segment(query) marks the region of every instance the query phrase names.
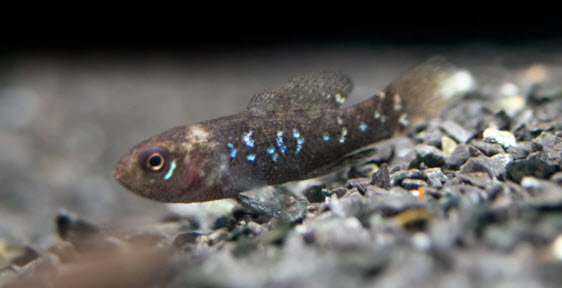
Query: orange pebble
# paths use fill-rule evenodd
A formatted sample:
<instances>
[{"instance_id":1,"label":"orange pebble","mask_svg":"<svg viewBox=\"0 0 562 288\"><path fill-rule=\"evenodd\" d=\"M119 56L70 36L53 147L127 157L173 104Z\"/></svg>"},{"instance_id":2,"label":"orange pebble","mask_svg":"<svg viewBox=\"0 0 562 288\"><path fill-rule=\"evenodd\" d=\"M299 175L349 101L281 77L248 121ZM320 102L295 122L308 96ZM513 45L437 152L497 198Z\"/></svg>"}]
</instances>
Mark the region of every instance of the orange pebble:
<instances>
[{"instance_id":1,"label":"orange pebble","mask_svg":"<svg viewBox=\"0 0 562 288\"><path fill-rule=\"evenodd\" d=\"M417 187L419 188L417 189L419 193L418 195L418 199L421 200L425 198L425 192L424 188L420 186L421 187Z\"/></svg>"}]
</instances>

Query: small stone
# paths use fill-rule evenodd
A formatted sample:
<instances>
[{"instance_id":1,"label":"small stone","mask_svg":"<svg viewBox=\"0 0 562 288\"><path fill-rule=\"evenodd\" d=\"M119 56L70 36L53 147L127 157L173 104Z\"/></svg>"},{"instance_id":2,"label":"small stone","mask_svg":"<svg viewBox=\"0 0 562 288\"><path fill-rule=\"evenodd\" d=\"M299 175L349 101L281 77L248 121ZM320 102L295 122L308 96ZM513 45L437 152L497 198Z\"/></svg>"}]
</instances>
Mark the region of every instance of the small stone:
<instances>
[{"instance_id":1,"label":"small stone","mask_svg":"<svg viewBox=\"0 0 562 288\"><path fill-rule=\"evenodd\" d=\"M561 171L554 173L550 178L550 180L559 185L562 185L562 172Z\"/></svg>"},{"instance_id":2,"label":"small stone","mask_svg":"<svg viewBox=\"0 0 562 288\"><path fill-rule=\"evenodd\" d=\"M449 136L455 140L459 143L467 143L470 139L474 137L474 134L467 130L463 127L455 122L450 120L444 121L446 122L441 123L440 128Z\"/></svg>"},{"instance_id":3,"label":"small stone","mask_svg":"<svg viewBox=\"0 0 562 288\"><path fill-rule=\"evenodd\" d=\"M562 89L558 87L558 88L553 85L545 84L539 84L541 85L537 85L530 95L529 97L533 102L537 103L550 101L556 98L557 97L561 97L562 95Z\"/></svg>"},{"instance_id":4,"label":"small stone","mask_svg":"<svg viewBox=\"0 0 562 288\"><path fill-rule=\"evenodd\" d=\"M452 139L450 137L444 136L441 139L441 144L442 150L448 158L451 155L456 148L457 147L457 143Z\"/></svg>"},{"instance_id":5,"label":"small stone","mask_svg":"<svg viewBox=\"0 0 562 288\"><path fill-rule=\"evenodd\" d=\"M348 190L346 188L342 187L338 187L338 188L331 190L331 194L329 195L334 194L339 198L343 197L347 192Z\"/></svg>"},{"instance_id":6,"label":"small stone","mask_svg":"<svg viewBox=\"0 0 562 288\"><path fill-rule=\"evenodd\" d=\"M522 178L521 182L521 186L526 189L529 190L538 190L542 189L542 186L538 179L528 176L526 176Z\"/></svg>"},{"instance_id":7,"label":"small stone","mask_svg":"<svg viewBox=\"0 0 562 288\"><path fill-rule=\"evenodd\" d=\"M545 151L535 152L525 159L517 160L513 161L507 165L508 177L519 183L524 176L534 176L541 179L545 179L551 176L556 172L560 170L560 166L559 161L556 161L556 159L551 159L549 153Z\"/></svg>"},{"instance_id":8,"label":"small stone","mask_svg":"<svg viewBox=\"0 0 562 288\"><path fill-rule=\"evenodd\" d=\"M223 229L221 229L213 232L206 237L206 242L209 246L213 246L219 243L224 241L224 240L228 239L229 235L229 233Z\"/></svg>"},{"instance_id":9,"label":"small stone","mask_svg":"<svg viewBox=\"0 0 562 288\"><path fill-rule=\"evenodd\" d=\"M469 151L470 157L478 157L484 155L480 150L472 146L467 146L469 147Z\"/></svg>"},{"instance_id":10,"label":"small stone","mask_svg":"<svg viewBox=\"0 0 562 288\"><path fill-rule=\"evenodd\" d=\"M21 255L17 256L10 261L12 265L16 265L17 266L22 267L31 262L39 257L40 257L40 255L36 250L31 247L25 245L23 253Z\"/></svg>"},{"instance_id":11,"label":"small stone","mask_svg":"<svg viewBox=\"0 0 562 288\"><path fill-rule=\"evenodd\" d=\"M402 186L403 187L408 190L414 190L418 188L418 187L422 187L427 186L427 184L424 180L406 178L406 179L403 180L401 184Z\"/></svg>"},{"instance_id":12,"label":"small stone","mask_svg":"<svg viewBox=\"0 0 562 288\"><path fill-rule=\"evenodd\" d=\"M464 144L459 144L447 159L446 162L447 166L452 169L457 170L459 169L461 165L465 163L470 157L469 146L468 146Z\"/></svg>"},{"instance_id":13,"label":"small stone","mask_svg":"<svg viewBox=\"0 0 562 288\"><path fill-rule=\"evenodd\" d=\"M372 176L372 184L379 187L387 189L390 189L391 185L390 176L388 166L385 162Z\"/></svg>"},{"instance_id":14,"label":"small stone","mask_svg":"<svg viewBox=\"0 0 562 288\"><path fill-rule=\"evenodd\" d=\"M325 190L323 185L315 185L310 187L303 192L303 196L307 198L309 202L313 203L322 202L324 201L326 196L323 192Z\"/></svg>"},{"instance_id":15,"label":"small stone","mask_svg":"<svg viewBox=\"0 0 562 288\"><path fill-rule=\"evenodd\" d=\"M548 181L535 178L531 176L524 176L521 181L521 186L527 190L531 194L535 200L542 201L549 203L554 203L562 201L562 191L559 186Z\"/></svg>"},{"instance_id":16,"label":"small stone","mask_svg":"<svg viewBox=\"0 0 562 288\"><path fill-rule=\"evenodd\" d=\"M440 129L438 127L430 126L428 129L421 132L416 135L416 140L424 144L429 145L436 147L442 147L441 144L442 140L441 140L444 136Z\"/></svg>"},{"instance_id":17,"label":"small stone","mask_svg":"<svg viewBox=\"0 0 562 288\"><path fill-rule=\"evenodd\" d=\"M494 121L495 127L501 130L508 130L510 129L512 120L505 110L498 110L494 115Z\"/></svg>"},{"instance_id":18,"label":"small stone","mask_svg":"<svg viewBox=\"0 0 562 288\"><path fill-rule=\"evenodd\" d=\"M383 195L388 195L389 193L388 189L387 189L372 185L371 185L367 187L367 192L366 190L365 196L370 197L375 197Z\"/></svg>"},{"instance_id":19,"label":"small stone","mask_svg":"<svg viewBox=\"0 0 562 288\"><path fill-rule=\"evenodd\" d=\"M506 149L512 146L516 146L517 145L515 137L512 133L508 131L504 131L496 129L490 128L488 128L484 130L483 135L484 141L491 143L497 143L501 145L502 147Z\"/></svg>"},{"instance_id":20,"label":"small stone","mask_svg":"<svg viewBox=\"0 0 562 288\"><path fill-rule=\"evenodd\" d=\"M425 163L429 167L440 167L444 165L446 161L446 156L443 152L436 148L432 146L426 145L418 145L415 150L416 152L416 160L420 163Z\"/></svg>"},{"instance_id":21,"label":"small stone","mask_svg":"<svg viewBox=\"0 0 562 288\"><path fill-rule=\"evenodd\" d=\"M412 209L406 210L397 214L393 219L401 226L405 228L410 231L420 231L425 230L431 218L431 215L426 209L422 208L420 209Z\"/></svg>"},{"instance_id":22,"label":"small stone","mask_svg":"<svg viewBox=\"0 0 562 288\"><path fill-rule=\"evenodd\" d=\"M222 215L224 216L219 216L214 222L213 226L212 227L213 230L220 229L226 227L231 227L234 225L235 225L236 220L235 220L234 216L228 215Z\"/></svg>"},{"instance_id":23,"label":"small stone","mask_svg":"<svg viewBox=\"0 0 562 288\"><path fill-rule=\"evenodd\" d=\"M65 212L60 212L57 216L56 221L58 233L62 240L68 241L74 245L80 252L89 250L93 248L108 247L114 247L113 243L109 243L105 238L98 227L82 219L77 218Z\"/></svg>"},{"instance_id":24,"label":"small stone","mask_svg":"<svg viewBox=\"0 0 562 288\"><path fill-rule=\"evenodd\" d=\"M426 179L426 176L424 172L417 169L410 169L408 170L395 172L390 175L391 181L391 185L395 185L400 184L403 180L407 178L418 179L422 179L422 180Z\"/></svg>"},{"instance_id":25,"label":"small stone","mask_svg":"<svg viewBox=\"0 0 562 288\"><path fill-rule=\"evenodd\" d=\"M246 237L242 237L236 241L234 246L231 251L232 255L237 258L247 255L257 250L258 249L258 245L257 240Z\"/></svg>"},{"instance_id":26,"label":"small stone","mask_svg":"<svg viewBox=\"0 0 562 288\"><path fill-rule=\"evenodd\" d=\"M365 194L366 188L370 183L371 185L371 179L367 178L354 178L356 179L351 179L347 182L346 187L348 189L356 188L361 194Z\"/></svg>"},{"instance_id":27,"label":"small stone","mask_svg":"<svg viewBox=\"0 0 562 288\"><path fill-rule=\"evenodd\" d=\"M185 233L180 234L174 239L173 244L173 246L177 248L181 248L189 244L196 244L199 239L201 238L202 234L198 232L187 232Z\"/></svg>"},{"instance_id":28,"label":"small stone","mask_svg":"<svg viewBox=\"0 0 562 288\"><path fill-rule=\"evenodd\" d=\"M504 164L509 157L502 154L500 154L501 156L493 159L485 156L481 156L469 159L460 169L461 173L478 172L483 172L488 173L489 176L493 178L501 178L505 175L506 171L506 164Z\"/></svg>"},{"instance_id":29,"label":"small stone","mask_svg":"<svg viewBox=\"0 0 562 288\"><path fill-rule=\"evenodd\" d=\"M562 142L562 139L561 139L555 135L550 133L543 132L535 139L538 140L540 144L541 143L543 147L551 148L555 146L557 144L561 142Z\"/></svg>"},{"instance_id":30,"label":"small stone","mask_svg":"<svg viewBox=\"0 0 562 288\"><path fill-rule=\"evenodd\" d=\"M562 262L562 235L557 236L550 246L551 251L553 258L557 260Z\"/></svg>"},{"instance_id":31,"label":"small stone","mask_svg":"<svg viewBox=\"0 0 562 288\"><path fill-rule=\"evenodd\" d=\"M444 174L440 168L430 168L432 169L428 169L424 170L425 173L430 187L438 188L438 189L443 187L443 183L445 183L448 179L448 177Z\"/></svg>"},{"instance_id":32,"label":"small stone","mask_svg":"<svg viewBox=\"0 0 562 288\"><path fill-rule=\"evenodd\" d=\"M517 146L513 146L508 148L507 151L512 157L515 160L524 159L528 157L528 156L533 150L531 146L531 142L520 142Z\"/></svg>"},{"instance_id":33,"label":"small stone","mask_svg":"<svg viewBox=\"0 0 562 288\"><path fill-rule=\"evenodd\" d=\"M495 109L499 109L508 111L512 114L515 114L517 112L521 110L525 107L525 100L522 96L518 95L513 95L515 96L501 98L493 103L492 106Z\"/></svg>"},{"instance_id":34,"label":"small stone","mask_svg":"<svg viewBox=\"0 0 562 288\"><path fill-rule=\"evenodd\" d=\"M494 172L496 173L496 177L501 180L504 180L506 176L506 167L509 163L513 161L513 158L507 153L499 153L489 158L492 160Z\"/></svg>"},{"instance_id":35,"label":"small stone","mask_svg":"<svg viewBox=\"0 0 562 288\"><path fill-rule=\"evenodd\" d=\"M347 251L365 246L370 240L369 232L365 229L358 219L353 217L344 218L336 217L326 218L321 219L317 218L314 221L314 225L309 225L315 244L321 247L340 249Z\"/></svg>"},{"instance_id":36,"label":"small stone","mask_svg":"<svg viewBox=\"0 0 562 288\"><path fill-rule=\"evenodd\" d=\"M462 173L458 175L458 179L464 183L465 183L476 186L483 189L486 189L491 188L494 182L488 173L484 172L470 172L468 173Z\"/></svg>"},{"instance_id":37,"label":"small stone","mask_svg":"<svg viewBox=\"0 0 562 288\"><path fill-rule=\"evenodd\" d=\"M492 156L499 153L503 153L505 152L503 148L498 144L494 144L485 142L480 140L472 140L470 144L481 151L486 155L488 156Z\"/></svg>"},{"instance_id":38,"label":"small stone","mask_svg":"<svg viewBox=\"0 0 562 288\"><path fill-rule=\"evenodd\" d=\"M526 124L525 123L521 123L517 125L512 131L514 135L518 141L528 141L532 139L533 138Z\"/></svg>"},{"instance_id":39,"label":"small stone","mask_svg":"<svg viewBox=\"0 0 562 288\"><path fill-rule=\"evenodd\" d=\"M465 164L461 166L460 172L462 173L479 172L484 172L488 173L491 177L495 177L495 176L490 167L490 160L489 158L484 156L474 158L470 158Z\"/></svg>"}]
</instances>

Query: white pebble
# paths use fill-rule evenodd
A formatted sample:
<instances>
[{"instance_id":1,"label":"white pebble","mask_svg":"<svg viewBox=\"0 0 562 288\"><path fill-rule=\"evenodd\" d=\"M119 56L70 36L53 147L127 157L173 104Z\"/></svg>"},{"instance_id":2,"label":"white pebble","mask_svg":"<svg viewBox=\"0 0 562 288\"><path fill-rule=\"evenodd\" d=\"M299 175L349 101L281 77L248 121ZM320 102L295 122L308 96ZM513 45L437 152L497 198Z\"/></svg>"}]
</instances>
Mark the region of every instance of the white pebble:
<instances>
[{"instance_id":1,"label":"white pebble","mask_svg":"<svg viewBox=\"0 0 562 288\"><path fill-rule=\"evenodd\" d=\"M554 256L557 260L562 261L562 235L559 235L555 240L552 245L552 251Z\"/></svg>"},{"instance_id":2,"label":"white pebble","mask_svg":"<svg viewBox=\"0 0 562 288\"><path fill-rule=\"evenodd\" d=\"M507 131L500 130L492 128L486 128L483 133L484 141L492 143L496 143L500 144L503 148L507 149L508 147L515 146L517 145L515 137L511 132Z\"/></svg>"}]
</instances>

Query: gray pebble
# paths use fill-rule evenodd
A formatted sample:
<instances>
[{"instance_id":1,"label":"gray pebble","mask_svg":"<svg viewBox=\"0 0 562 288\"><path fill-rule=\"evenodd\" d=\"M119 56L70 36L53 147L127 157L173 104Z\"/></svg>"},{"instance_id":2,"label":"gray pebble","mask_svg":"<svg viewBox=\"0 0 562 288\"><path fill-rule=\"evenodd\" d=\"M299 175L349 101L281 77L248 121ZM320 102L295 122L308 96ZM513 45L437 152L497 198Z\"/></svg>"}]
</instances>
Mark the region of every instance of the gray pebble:
<instances>
[{"instance_id":1,"label":"gray pebble","mask_svg":"<svg viewBox=\"0 0 562 288\"><path fill-rule=\"evenodd\" d=\"M517 146L509 147L506 151L511 155L514 160L524 159L528 157L528 156L533 150L531 142L526 141L524 142L520 142Z\"/></svg>"},{"instance_id":2,"label":"gray pebble","mask_svg":"<svg viewBox=\"0 0 562 288\"><path fill-rule=\"evenodd\" d=\"M551 133L547 133L543 132L537 137L536 138L542 145L544 147L551 148L555 146L557 144L561 142L562 142L562 139Z\"/></svg>"},{"instance_id":3,"label":"gray pebble","mask_svg":"<svg viewBox=\"0 0 562 288\"><path fill-rule=\"evenodd\" d=\"M499 154L491 158L485 156L481 156L469 159L460 169L461 173L478 172L484 172L489 174L491 178L496 178L503 179L506 173L506 164L511 160L509 154Z\"/></svg>"},{"instance_id":4,"label":"gray pebble","mask_svg":"<svg viewBox=\"0 0 562 288\"><path fill-rule=\"evenodd\" d=\"M315 185L310 187L303 192L303 196L307 198L309 202L314 203L319 202L323 202L326 196L328 196L323 193L324 189L324 185Z\"/></svg>"},{"instance_id":5,"label":"gray pebble","mask_svg":"<svg viewBox=\"0 0 562 288\"><path fill-rule=\"evenodd\" d=\"M371 179L367 178L354 178L347 181L346 188L348 189L357 188L358 191L362 194L364 194L368 185L371 184Z\"/></svg>"},{"instance_id":6,"label":"gray pebble","mask_svg":"<svg viewBox=\"0 0 562 288\"><path fill-rule=\"evenodd\" d=\"M428 169L424 170L425 173L430 187L438 188L442 188L444 183L448 180L448 177L444 174L440 168L430 168L432 169Z\"/></svg>"},{"instance_id":7,"label":"gray pebble","mask_svg":"<svg viewBox=\"0 0 562 288\"><path fill-rule=\"evenodd\" d=\"M528 141L532 139L533 138L526 124L524 123L519 123L512 131L512 132L517 140L520 141Z\"/></svg>"},{"instance_id":8,"label":"gray pebble","mask_svg":"<svg viewBox=\"0 0 562 288\"><path fill-rule=\"evenodd\" d=\"M459 173L458 178L461 182L476 186L483 189L487 189L491 187L494 183L493 180L488 173L484 172L471 172L467 173Z\"/></svg>"},{"instance_id":9,"label":"gray pebble","mask_svg":"<svg viewBox=\"0 0 562 288\"><path fill-rule=\"evenodd\" d=\"M425 130L421 132L416 135L416 140L424 144L429 145L436 147L440 147L441 145L441 139L443 135L442 131L437 127L431 127L433 126L429 127Z\"/></svg>"},{"instance_id":10,"label":"gray pebble","mask_svg":"<svg viewBox=\"0 0 562 288\"><path fill-rule=\"evenodd\" d=\"M391 180L391 184L395 185L401 183L404 179L408 178L417 179L422 179L422 180L426 179L426 176L424 172L420 170L416 169L410 169L408 170L395 172L390 175Z\"/></svg>"},{"instance_id":11,"label":"gray pebble","mask_svg":"<svg viewBox=\"0 0 562 288\"><path fill-rule=\"evenodd\" d=\"M561 171L554 173L550 178L550 180L559 185L562 185L562 172Z\"/></svg>"},{"instance_id":12,"label":"gray pebble","mask_svg":"<svg viewBox=\"0 0 562 288\"><path fill-rule=\"evenodd\" d=\"M455 122L450 120L444 121L446 122L441 123L440 128L448 135L455 140L460 143L467 143L470 139L474 137L474 133L471 132L467 130L463 127Z\"/></svg>"},{"instance_id":13,"label":"gray pebble","mask_svg":"<svg viewBox=\"0 0 562 288\"><path fill-rule=\"evenodd\" d=\"M339 198L343 197L348 191L347 189L343 187L338 187L340 188L333 189L331 190L331 194L334 194Z\"/></svg>"},{"instance_id":14,"label":"gray pebble","mask_svg":"<svg viewBox=\"0 0 562 288\"><path fill-rule=\"evenodd\" d=\"M529 99L534 102L538 103L542 102L546 102L554 99L554 98L562 96L562 89L552 86L554 85L544 84L540 84L542 85L537 85L530 95L529 94Z\"/></svg>"},{"instance_id":15,"label":"gray pebble","mask_svg":"<svg viewBox=\"0 0 562 288\"><path fill-rule=\"evenodd\" d=\"M177 248L181 248L189 244L195 244L202 235L201 233L197 232L188 232L180 234L174 239L173 244L173 246Z\"/></svg>"},{"instance_id":16,"label":"gray pebble","mask_svg":"<svg viewBox=\"0 0 562 288\"><path fill-rule=\"evenodd\" d=\"M500 153L504 153L505 152L503 148L498 144L494 144L485 142L480 140L472 140L470 144L478 149L484 153L485 155L490 156Z\"/></svg>"},{"instance_id":17,"label":"gray pebble","mask_svg":"<svg viewBox=\"0 0 562 288\"><path fill-rule=\"evenodd\" d=\"M461 166L460 171L462 173L480 172L484 172L486 173L491 177L495 177L495 173L492 171L491 166L491 161L488 157L484 156L479 156L481 157L470 158L465 164Z\"/></svg>"},{"instance_id":18,"label":"gray pebble","mask_svg":"<svg viewBox=\"0 0 562 288\"><path fill-rule=\"evenodd\" d=\"M470 157L469 146L468 146L464 144L459 144L447 159L446 162L447 166L452 169L457 170L459 169L461 165L465 163Z\"/></svg>"},{"instance_id":19,"label":"gray pebble","mask_svg":"<svg viewBox=\"0 0 562 288\"><path fill-rule=\"evenodd\" d=\"M416 157L415 161L419 163L424 163L428 167L440 167L444 165L446 161L446 155L440 150L435 147L427 145L418 145L415 150L416 152Z\"/></svg>"},{"instance_id":20,"label":"gray pebble","mask_svg":"<svg viewBox=\"0 0 562 288\"><path fill-rule=\"evenodd\" d=\"M494 114L494 118L493 121L496 128L503 130L509 130L511 126L511 121L512 123L511 117L504 111L506 110L499 110Z\"/></svg>"},{"instance_id":21,"label":"gray pebble","mask_svg":"<svg viewBox=\"0 0 562 288\"><path fill-rule=\"evenodd\" d=\"M388 165L385 163L380 166L380 167L372 176L372 184L379 187L387 189L390 189L391 185L390 175L389 172Z\"/></svg>"},{"instance_id":22,"label":"gray pebble","mask_svg":"<svg viewBox=\"0 0 562 288\"><path fill-rule=\"evenodd\" d=\"M541 179L545 179L549 177L556 172L560 170L560 166L559 161L550 157L549 153L545 151L535 152L525 159L522 159L513 161L507 165L507 169L508 177L516 182L520 182L524 176L534 176Z\"/></svg>"},{"instance_id":23,"label":"gray pebble","mask_svg":"<svg viewBox=\"0 0 562 288\"><path fill-rule=\"evenodd\" d=\"M412 190L419 188L417 187L422 187L427 186L427 183L424 181L423 180L407 178L403 180L401 184L405 189Z\"/></svg>"}]
</instances>

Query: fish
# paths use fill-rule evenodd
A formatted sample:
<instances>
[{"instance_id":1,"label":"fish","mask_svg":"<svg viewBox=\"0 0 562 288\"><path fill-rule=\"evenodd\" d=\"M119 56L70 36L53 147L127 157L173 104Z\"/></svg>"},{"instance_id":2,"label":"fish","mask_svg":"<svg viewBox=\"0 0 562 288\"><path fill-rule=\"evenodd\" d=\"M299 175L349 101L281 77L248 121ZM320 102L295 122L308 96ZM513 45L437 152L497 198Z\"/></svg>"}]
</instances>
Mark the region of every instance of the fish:
<instances>
[{"instance_id":1,"label":"fish","mask_svg":"<svg viewBox=\"0 0 562 288\"><path fill-rule=\"evenodd\" d=\"M388 85L384 90L357 104L346 107L341 107L352 90L353 85L349 77L339 72L317 72L295 77L278 89L264 91L253 96L244 112L189 125L176 127L151 137L136 145L118 161L113 176L121 185L139 196L166 203L191 203L238 197L243 192L263 186L274 185L317 177L334 171L358 155L361 148L393 136L407 126L422 121L435 114L454 98L468 92L474 85L472 75L466 70L455 67L442 57L434 57L413 67Z\"/></svg>"}]
</instances>

